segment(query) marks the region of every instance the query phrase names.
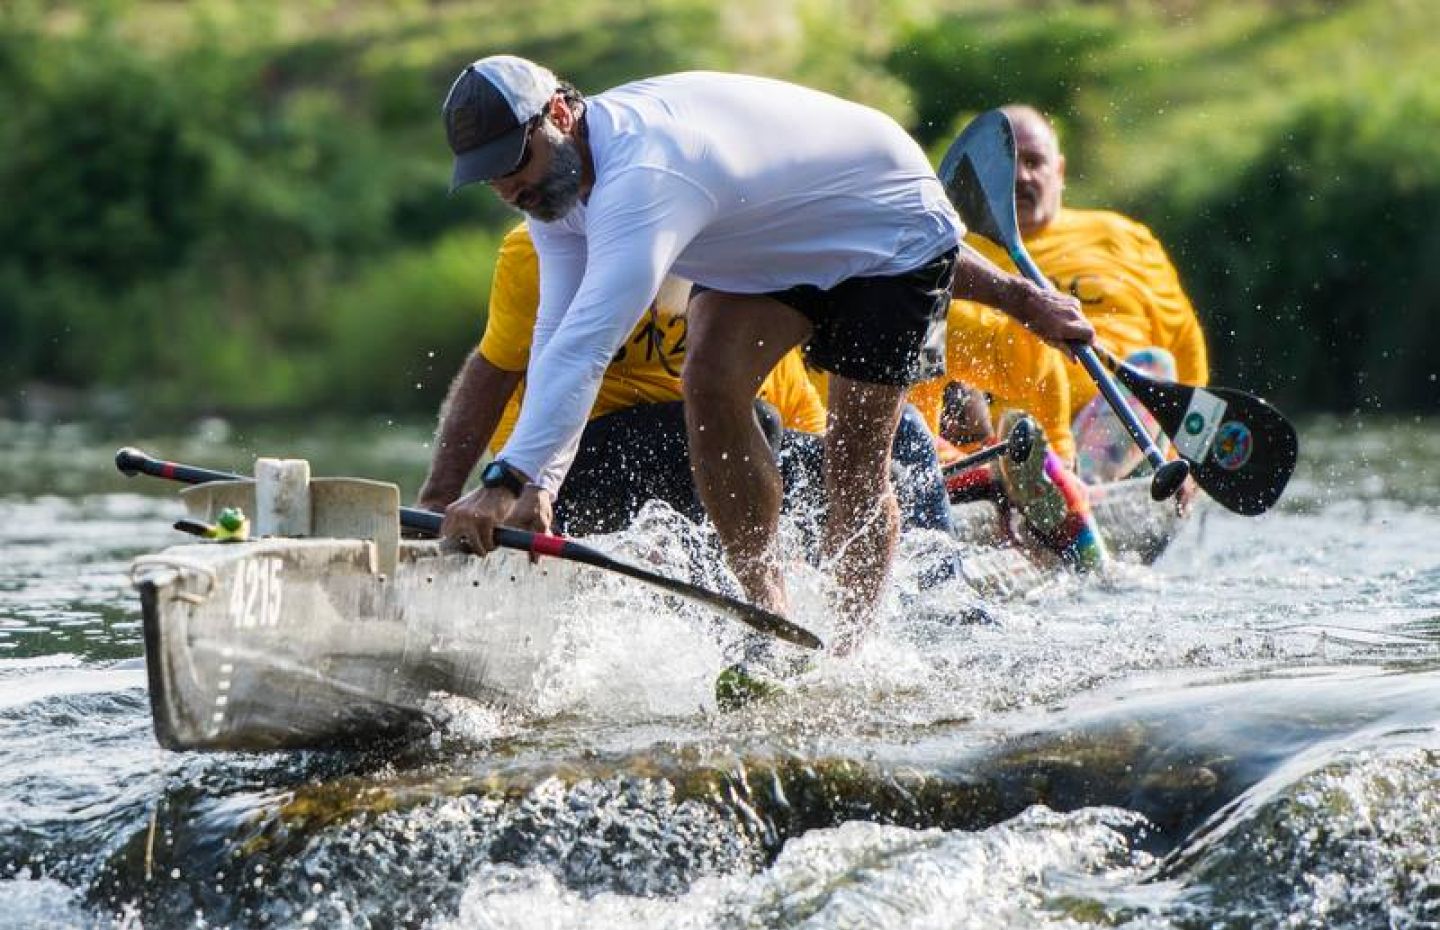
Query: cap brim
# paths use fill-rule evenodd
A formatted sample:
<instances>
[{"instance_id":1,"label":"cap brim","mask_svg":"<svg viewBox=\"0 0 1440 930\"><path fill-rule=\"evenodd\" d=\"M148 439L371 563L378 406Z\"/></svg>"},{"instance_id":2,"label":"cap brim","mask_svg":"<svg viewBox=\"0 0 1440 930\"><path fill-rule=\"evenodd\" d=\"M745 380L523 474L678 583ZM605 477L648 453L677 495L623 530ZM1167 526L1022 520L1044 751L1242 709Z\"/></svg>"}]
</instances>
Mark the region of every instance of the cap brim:
<instances>
[{"instance_id":1,"label":"cap brim","mask_svg":"<svg viewBox=\"0 0 1440 930\"><path fill-rule=\"evenodd\" d=\"M478 147L455 156L450 191L453 192L463 186L478 181L489 181L512 172L519 164L524 149L526 134L524 125L520 125L498 138Z\"/></svg>"}]
</instances>

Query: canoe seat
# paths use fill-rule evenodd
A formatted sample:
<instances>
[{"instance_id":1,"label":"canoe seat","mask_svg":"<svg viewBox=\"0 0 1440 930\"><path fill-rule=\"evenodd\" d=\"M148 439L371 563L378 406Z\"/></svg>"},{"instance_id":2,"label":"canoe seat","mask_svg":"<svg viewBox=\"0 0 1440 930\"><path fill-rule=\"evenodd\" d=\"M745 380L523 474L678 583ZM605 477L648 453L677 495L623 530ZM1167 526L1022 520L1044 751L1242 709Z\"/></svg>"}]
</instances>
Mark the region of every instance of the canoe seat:
<instances>
[{"instance_id":1,"label":"canoe seat","mask_svg":"<svg viewBox=\"0 0 1440 930\"><path fill-rule=\"evenodd\" d=\"M237 507L253 517L255 537L272 536L362 539L373 543L373 570L392 577L397 563L400 535L398 486L392 483L348 477L310 478L308 461L257 459L256 478L214 482L193 486L180 491L191 519L212 523L225 507Z\"/></svg>"}]
</instances>

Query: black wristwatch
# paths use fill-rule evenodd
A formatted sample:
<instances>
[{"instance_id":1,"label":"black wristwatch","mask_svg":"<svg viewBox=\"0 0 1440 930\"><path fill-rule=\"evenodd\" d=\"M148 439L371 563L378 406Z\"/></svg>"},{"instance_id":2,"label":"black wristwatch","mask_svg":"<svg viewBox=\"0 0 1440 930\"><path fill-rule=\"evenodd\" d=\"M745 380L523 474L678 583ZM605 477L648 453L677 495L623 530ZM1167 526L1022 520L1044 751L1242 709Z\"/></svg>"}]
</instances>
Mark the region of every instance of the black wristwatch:
<instances>
[{"instance_id":1,"label":"black wristwatch","mask_svg":"<svg viewBox=\"0 0 1440 930\"><path fill-rule=\"evenodd\" d=\"M490 462L482 471L481 480L482 485L487 488L503 488L510 491L514 496L519 497L528 481L527 476L503 461L498 459Z\"/></svg>"}]
</instances>

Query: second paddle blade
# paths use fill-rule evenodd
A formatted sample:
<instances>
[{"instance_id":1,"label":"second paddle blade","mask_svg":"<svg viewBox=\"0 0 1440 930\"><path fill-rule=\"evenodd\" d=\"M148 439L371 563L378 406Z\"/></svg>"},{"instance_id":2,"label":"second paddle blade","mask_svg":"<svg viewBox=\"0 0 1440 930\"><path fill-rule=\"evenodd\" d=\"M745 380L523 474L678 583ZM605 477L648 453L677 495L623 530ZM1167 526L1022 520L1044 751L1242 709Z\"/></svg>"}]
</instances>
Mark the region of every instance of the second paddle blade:
<instances>
[{"instance_id":1,"label":"second paddle blade","mask_svg":"<svg viewBox=\"0 0 1440 930\"><path fill-rule=\"evenodd\" d=\"M1298 460L1298 437L1292 424L1270 404L1245 392L1223 387L1198 388L1151 378L1122 363L1112 366L1118 378L1155 417L1182 457L1191 464L1191 475L1206 493L1229 510L1244 515L1258 515L1270 509L1282 495Z\"/></svg>"}]
</instances>

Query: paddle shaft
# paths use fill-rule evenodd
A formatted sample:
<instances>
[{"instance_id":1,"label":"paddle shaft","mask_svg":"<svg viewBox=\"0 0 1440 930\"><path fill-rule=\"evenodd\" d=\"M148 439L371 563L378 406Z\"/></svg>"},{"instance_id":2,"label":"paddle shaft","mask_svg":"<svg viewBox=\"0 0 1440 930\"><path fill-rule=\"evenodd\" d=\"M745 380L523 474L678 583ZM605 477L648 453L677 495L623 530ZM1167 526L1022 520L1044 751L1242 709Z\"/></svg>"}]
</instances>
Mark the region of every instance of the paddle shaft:
<instances>
[{"instance_id":1,"label":"paddle shaft","mask_svg":"<svg viewBox=\"0 0 1440 930\"><path fill-rule=\"evenodd\" d=\"M954 462L944 465L941 470L942 474L948 477L971 469L1000 457L1009 451L1010 446L1008 441L1001 441Z\"/></svg>"},{"instance_id":2,"label":"paddle shaft","mask_svg":"<svg viewBox=\"0 0 1440 930\"><path fill-rule=\"evenodd\" d=\"M824 644L815 635L778 615L739 600L618 560L590 547L556 535L535 533L511 527L498 526L493 533L499 547L581 563L643 581L669 591L689 597L730 613L751 627L805 648L820 649ZM188 484L200 484L217 481L243 480L241 475L156 459L134 448L123 448L116 455L116 467L128 476L140 473ZM401 506L399 513L401 526L438 537L443 519L442 513Z\"/></svg>"},{"instance_id":3,"label":"paddle shaft","mask_svg":"<svg viewBox=\"0 0 1440 930\"><path fill-rule=\"evenodd\" d=\"M1089 345L1077 342L1069 344L1077 359L1090 376L1125 428L1152 467L1158 470L1166 464L1166 460L1119 390L1112 376L1103 366ZM1017 244L1008 248L1010 256L1024 276L1036 284L1047 289L1054 290L1054 286L1033 261L1025 250Z\"/></svg>"},{"instance_id":4,"label":"paddle shaft","mask_svg":"<svg viewBox=\"0 0 1440 930\"><path fill-rule=\"evenodd\" d=\"M1028 458L1034 442L1034 431L1028 419L1022 417L1012 428L1006 439L950 464L943 466L942 476L949 477L979 466L1008 453L1015 462L1022 462Z\"/></svg>"}]
</instances>

